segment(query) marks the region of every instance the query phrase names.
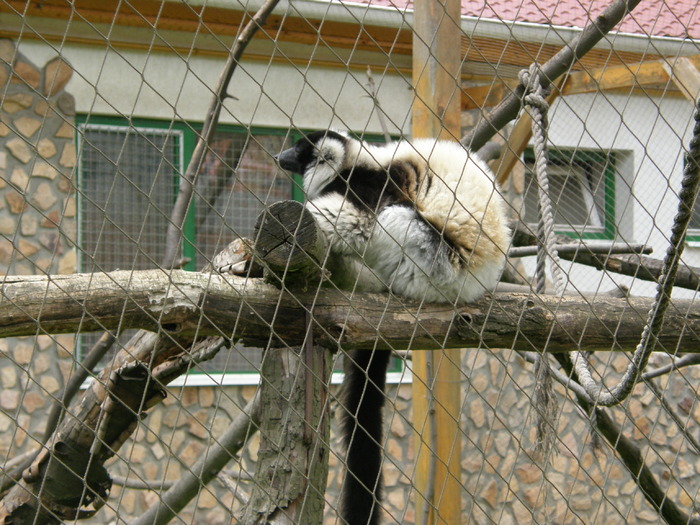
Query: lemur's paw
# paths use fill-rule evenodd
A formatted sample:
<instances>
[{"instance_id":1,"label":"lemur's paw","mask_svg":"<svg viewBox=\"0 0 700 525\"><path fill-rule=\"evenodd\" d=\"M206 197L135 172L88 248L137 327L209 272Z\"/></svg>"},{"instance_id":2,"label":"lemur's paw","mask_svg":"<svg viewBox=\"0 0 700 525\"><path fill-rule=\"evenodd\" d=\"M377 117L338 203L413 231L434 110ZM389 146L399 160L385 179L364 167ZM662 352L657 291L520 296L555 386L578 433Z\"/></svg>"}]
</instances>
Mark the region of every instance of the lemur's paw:
<instances>
[{"instance_id":1,"label":"lemur's paw","mask_svg":"<svg viewBox=\"0 0 700 525\"><path fill-rule=\"evenodd\" d=\"M252 243L249 239L239 238L233 241L223 250L213 257L211 263L211 267L216 273L245 276L257 276L259 266L253 263L253 256Z\"/></svg>"}]
</instances>

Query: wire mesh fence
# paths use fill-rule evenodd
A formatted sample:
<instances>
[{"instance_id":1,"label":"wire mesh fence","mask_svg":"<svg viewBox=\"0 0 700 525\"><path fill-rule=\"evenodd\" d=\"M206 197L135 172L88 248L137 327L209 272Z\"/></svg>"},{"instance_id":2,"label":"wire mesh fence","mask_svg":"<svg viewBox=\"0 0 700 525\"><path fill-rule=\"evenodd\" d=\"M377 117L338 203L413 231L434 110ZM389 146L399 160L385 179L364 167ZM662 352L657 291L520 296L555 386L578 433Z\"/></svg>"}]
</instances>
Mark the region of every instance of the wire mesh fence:
<instances>
[{"instance_id":1,"label":"wire mesh fence","mask_svg":"<svg viewBox=\"0 0 700 525\"><path fill-rule=\"evenodd\" d=\"M586 5L569 1L427 2L261 2L150 0L106 3L0 0L0 470L0 523L169 523L699 523L700 429L697 287L700 264L700 206L695 201L699 159L695 112L700 83L696 2L615 2ZM630 396L609 408L604 400L636 362ZM428 120L455 147L419 146ZM656 286L670 279L675 285L668 309ZM602 393L586 390L584 361ZM542 127L530 128L538 110L546 114ZM548 227L542 210L548 201L554 210ZM547 192L537 171L544 164Z\"/></svg>"}]
</instances>

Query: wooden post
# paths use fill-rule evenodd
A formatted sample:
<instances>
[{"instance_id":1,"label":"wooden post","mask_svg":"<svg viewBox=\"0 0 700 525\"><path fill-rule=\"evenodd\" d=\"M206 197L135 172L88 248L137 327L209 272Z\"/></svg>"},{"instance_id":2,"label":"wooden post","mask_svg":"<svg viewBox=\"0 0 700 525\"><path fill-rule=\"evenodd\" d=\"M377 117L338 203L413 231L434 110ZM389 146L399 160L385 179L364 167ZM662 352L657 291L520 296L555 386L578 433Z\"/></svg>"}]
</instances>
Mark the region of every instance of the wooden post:
<instances>
[{"instance_id":1,"label":"wooden post","mask_svg":"<svg viewBox=\"0 0 700 525\"><path fill-rule=\"evenodd\" d=\"M460 349L413 352L413 422L416 429L415 510L417 524L450 524L461 523L461 491L460 478L461 436L459 422L461 405L460 382ZM414 5L413 78L415 92L413 104L412 131L413 138L438 138L458 141L461 134L460 43L460 0L416 0Z\"/></svg>"},{"instance_id":2,"label":"wooden post","mask_svg":"<svg viewBox=\"0 0 700 525\"><path fill-rule=\"evenodd\" d=\"M306 334L302 347L269 348L264 352L261 369L261 399L260 446L251 496L239 520L240 524L266 523L280 525L322 522L328 468L330 425L328 402L332 360L330 351L313 343L313 313L309 310L306 314ZM300 202L282 201L274 204L260 214L256 226L255 257L264 263L266 278L275 283L301 287L322 278L321 263L326 248L325 241L310 212Z\"/></svg>"},{"instance_id":3,"label":"wooden post","mask_svg":"<svg viewBox=\"0 0 700 525\"><path fill-rule=\"evenodd\" d=\"M413 57L413 74L414 96L412 112L412 134L414 138L426 137L459 140L461 129L461 100L460 77L461 55L460 2L453 0L438 1L432 0L416 0L414 8Z\"/></svg>"}]
</instances>

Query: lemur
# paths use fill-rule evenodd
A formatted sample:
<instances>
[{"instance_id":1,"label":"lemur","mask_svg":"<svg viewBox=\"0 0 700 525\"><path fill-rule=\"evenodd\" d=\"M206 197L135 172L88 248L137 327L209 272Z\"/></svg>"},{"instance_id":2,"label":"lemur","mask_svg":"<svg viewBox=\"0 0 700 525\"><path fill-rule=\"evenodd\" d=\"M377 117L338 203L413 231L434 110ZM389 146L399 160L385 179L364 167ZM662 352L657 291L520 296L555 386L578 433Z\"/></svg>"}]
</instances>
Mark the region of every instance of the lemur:
<instances>
[{"instance_id":1,"label":"lemur","mask_svg":"<svg viewBox=\"0 0 700 525\"><path fill-rule=\"evenodd\" d=\"M336 286L361 291L387 291L421 301L457 304L474 300L495 287L503 268L510 240L505 205L490 171L483 162L457 142L429 140L400 141L382 145L371 145L334 131L312 132L276 157L281 168L302 175L307 208L313 215L329 243L330 253L326 265ZM349 525L375 525L379 524L382 493L381 467L382 457L382 416L389 351L355 351L348 352L341 405L342 439L347 451L346 475L341 492L340 517Z\"/></svg>"}]
</instances>

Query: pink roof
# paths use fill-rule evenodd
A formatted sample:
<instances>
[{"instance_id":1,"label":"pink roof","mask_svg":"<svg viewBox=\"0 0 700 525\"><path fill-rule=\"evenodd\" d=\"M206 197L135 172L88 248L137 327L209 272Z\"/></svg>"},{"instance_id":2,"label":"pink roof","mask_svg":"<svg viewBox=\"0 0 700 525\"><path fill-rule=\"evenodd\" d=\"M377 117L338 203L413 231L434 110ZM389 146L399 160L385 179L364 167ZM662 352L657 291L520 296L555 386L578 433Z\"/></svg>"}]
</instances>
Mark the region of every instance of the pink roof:
<instances>
[{"instance_id":1,"label":"pink roof","mask_svg":"<svg viewBox=\"0 0 700 525\"><path fill-rule=\"evenodd\" d=\"M589 19L596 16L606 8L613 0L462 0L462 14L466 16L564 26L584 27ZM618 27L618 31L630 33L683 38L700 38L700 6L696 0L643 0ZM391 6L401 9L412 8L413 0L354 0L363 3L380 6Z\"/></svg>"}]
</instances>

